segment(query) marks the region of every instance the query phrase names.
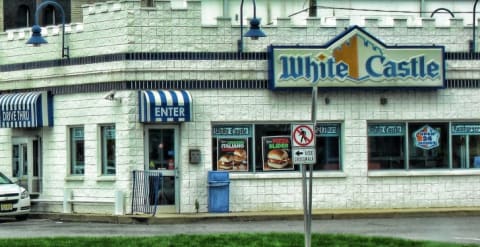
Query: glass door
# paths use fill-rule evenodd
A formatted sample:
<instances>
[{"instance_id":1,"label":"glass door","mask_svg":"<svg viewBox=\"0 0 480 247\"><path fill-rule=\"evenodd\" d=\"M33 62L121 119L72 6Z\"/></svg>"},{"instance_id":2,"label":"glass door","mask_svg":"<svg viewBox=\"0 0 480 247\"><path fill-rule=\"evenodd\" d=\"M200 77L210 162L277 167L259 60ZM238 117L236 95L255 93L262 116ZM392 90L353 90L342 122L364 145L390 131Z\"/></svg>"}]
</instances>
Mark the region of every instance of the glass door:
<instances>
[{"instance_id":1,"label":"glass door","mask_svg":"<svg viewBox=\"0 0 480 247\"><path fill-rule=\"evenodd\" d=\"M178 143L178 126L165 126L160 127L156 126L151 126L146 128L145 144L145 162L146 160L145 170L162 172L162 181L161 185L158 189L159 193L157 203L157 212L169 213L179 212L178 179L178 155L179 150ZM153 183L150 183L150 190L155 192L155 188L152 188ZM154 204L153 196L151 196L150 204Z\"/></svg>"},{"instance_id":2,"label":"glass door","mask_svg":"<svg viewBox=\"0 0 480 247\"><path fill-rule=\"evenodd\" d=\"M12 145L12 176L17 179L18 183L22 186L26 188L32 196L38 195L41 191L41 176L40 147L40 143L37 138L25 138L13 138Z\"/></svg>"}]
</instances>

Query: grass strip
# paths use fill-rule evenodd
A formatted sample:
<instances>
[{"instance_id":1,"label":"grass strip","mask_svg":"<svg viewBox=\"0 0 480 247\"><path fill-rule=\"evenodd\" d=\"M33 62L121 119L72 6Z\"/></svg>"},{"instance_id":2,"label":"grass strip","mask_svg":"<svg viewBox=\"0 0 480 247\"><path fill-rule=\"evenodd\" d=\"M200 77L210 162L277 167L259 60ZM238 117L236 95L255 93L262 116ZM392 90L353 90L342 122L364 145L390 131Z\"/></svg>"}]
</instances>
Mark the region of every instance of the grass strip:
<instances>
[{"instance_id":1,"label":"grass strip","mask_svg":"<svg viewBox=\"0 0 480 247\"><path fill-rule=\"evenodd\" d=\"M182 247L186 246L199 247L295 247L304 247L304 235L296 233L266 233L256 234L236 233L233 234L182 235L145 237L66 237L44 238L0 239L0 246L19 247L27 246L32 247L69 247L73 246L78 247L86 246L91 247L129 247L148 246ZM445 243L429 241L417 241L383 237L372 237L351 235L329 234L312 234L312 246L347 247L477 247L480 245L466 244Z\"/></svg>"}]
</instances>

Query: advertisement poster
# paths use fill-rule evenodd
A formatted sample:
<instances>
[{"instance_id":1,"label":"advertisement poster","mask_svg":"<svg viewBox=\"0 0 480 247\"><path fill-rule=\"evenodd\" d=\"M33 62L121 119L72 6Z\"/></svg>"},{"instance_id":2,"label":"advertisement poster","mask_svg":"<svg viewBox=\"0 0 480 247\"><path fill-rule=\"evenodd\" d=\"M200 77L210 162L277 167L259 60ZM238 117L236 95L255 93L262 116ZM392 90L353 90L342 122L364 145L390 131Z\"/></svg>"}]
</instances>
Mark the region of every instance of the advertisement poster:
<instances>
[{"instance_id":1,"label":"advertisement poster","mask_svg":"<svg viewBox=\"0 0 480 247\"><path fill-rule=\"evenodd\" d=\"M248 171L248 165L249 167L248 158L248 139L218 139L218 149L217 166L217 170L232 171Z\"/></svg>"},{"instance_id":2,"label":"advertisement poster","mask_svg":"<svg viewBox=\"0 0 480 247\"><path fill-rule=\"evenodd\" d=\"M294 168L293 164L291 160L291 141L290 136L271 136L267 137L262 137L263 163L263 171L288 170L293 170Z\"/></svg>"},{"instance_id":3,"label":"advertisement poster","mask_svg":"<svg viewBox=\"0 0 480 247\"><path fill-rule=\"evenodd\" d=\"M425 126L414 132L414 140L415 146L425 150L429 150L437 147L441 144L439 142L440 136L440 132L435 129L427 125L425 125Z\"/></svg>"}]
</instances>

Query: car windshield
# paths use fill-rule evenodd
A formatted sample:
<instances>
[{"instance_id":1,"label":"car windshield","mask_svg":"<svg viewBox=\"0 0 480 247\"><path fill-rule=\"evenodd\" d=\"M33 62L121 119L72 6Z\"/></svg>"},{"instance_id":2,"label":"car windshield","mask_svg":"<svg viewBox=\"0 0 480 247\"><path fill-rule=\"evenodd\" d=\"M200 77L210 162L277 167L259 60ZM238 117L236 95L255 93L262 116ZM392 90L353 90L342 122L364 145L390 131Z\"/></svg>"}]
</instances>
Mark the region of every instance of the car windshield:
<instances>
[{"instance_id":1,"label":"car windshield","mask_svg":"<svg viewBox=\"0 0 480 247\"><path fill-rule=\"evenodd\" d=\"M12 183L4 174L0 173L0 184L12 184Z\"/></svg>"}]
</instances>

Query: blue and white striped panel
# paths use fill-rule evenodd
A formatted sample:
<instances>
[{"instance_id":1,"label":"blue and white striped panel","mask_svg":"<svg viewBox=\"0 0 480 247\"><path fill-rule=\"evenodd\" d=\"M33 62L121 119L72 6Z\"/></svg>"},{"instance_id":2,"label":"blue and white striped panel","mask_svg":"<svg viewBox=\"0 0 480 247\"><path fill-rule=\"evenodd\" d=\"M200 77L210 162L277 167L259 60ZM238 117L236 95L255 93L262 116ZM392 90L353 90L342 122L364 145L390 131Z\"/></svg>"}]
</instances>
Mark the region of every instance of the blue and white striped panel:
<instances>
[{"instance_id":1,"label":"blue and white striped panel","mask_svg":"<svg viewBox=\"0 0 480 247\"><path fill-rule=\"evenodd\" d=\"M53 119L52 107L51 106L52 101L47 92L29 92L25 93L10 94L0 95L0 128L29 128L36 127L51 126Z\"/></svg>"},{"instance_id":2,"label":"blue and white striped panel","mask_svg":"<svg viewBox=\"0 0 480 247\"><path fill-rule=\"evenodd\" d=\"M163 122L186 122L192 120L192 98L189 92L185 90L146 90L139 92L140 103L139 106L139 121L144 123Z\"/></svg>"}]
</instances>

